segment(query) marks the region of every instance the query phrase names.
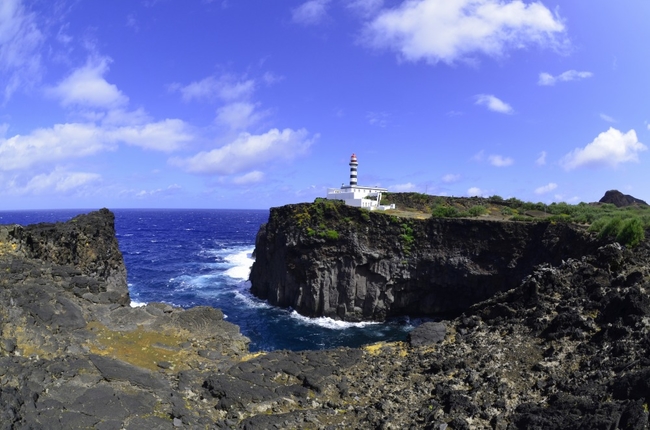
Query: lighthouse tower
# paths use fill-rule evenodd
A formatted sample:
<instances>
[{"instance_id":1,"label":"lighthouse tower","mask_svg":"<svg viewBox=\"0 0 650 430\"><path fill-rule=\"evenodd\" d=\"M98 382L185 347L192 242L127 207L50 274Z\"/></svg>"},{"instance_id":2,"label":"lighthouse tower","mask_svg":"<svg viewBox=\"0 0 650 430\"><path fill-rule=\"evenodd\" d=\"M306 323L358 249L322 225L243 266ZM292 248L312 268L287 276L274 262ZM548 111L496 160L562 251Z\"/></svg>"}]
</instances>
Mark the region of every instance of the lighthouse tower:
<instances>
[{"instance_id":1,"label":"lighthouse tower","mask_svg":"<svg viewBox=\"0 0 650 430\"><path fill-rule=\"evenodd\" d=\"M358 161L356 156L353 152L349 162L350 170L350 180L349 185L342 185L340 189L332 188L328 189L326 199L339 200L344 201L346 205L369 209L370 210L380 210L395 209L395 205L380 205L382 193L388 192L387 189L375 186L359 186L357 182L357 177Z\"/></svg>"},{"instance_id":2,"label":"lighthouse tower","mask_svg":"<svg viewBox=\"0 0 650 430\"><path fill-rule=\"evenodd\" d=\"M357 174L358 162L355 154L353 153L351 157L349 165L350 167L350 187L356 187L357 185Z\"/></svg>"}]
</instances>

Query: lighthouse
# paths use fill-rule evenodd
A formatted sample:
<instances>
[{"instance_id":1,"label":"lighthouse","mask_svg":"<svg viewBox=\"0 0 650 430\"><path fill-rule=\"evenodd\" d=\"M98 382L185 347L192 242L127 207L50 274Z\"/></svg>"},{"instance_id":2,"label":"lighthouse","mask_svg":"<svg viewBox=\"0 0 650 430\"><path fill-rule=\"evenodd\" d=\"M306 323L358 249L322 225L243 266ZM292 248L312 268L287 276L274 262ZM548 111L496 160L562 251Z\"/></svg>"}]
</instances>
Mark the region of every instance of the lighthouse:
<instances>
[{"instance_id":1,"label":"lighthouse","mask_svg":"<svg viewBox=\"0 0 650 430\"><path fill-rule=\"evenodd\" d=\"M350 187L356 187L357 185L357 174L358 162L355 154L353 153L351 157L349 165L350 167Z\"/></svg>"},{"instance_id":2,"label":"lighthouse","mask_svg":"<svg viewBox=\"0 0 650 430\"><path fill-rule=\"evenodd\" d=\"M358 161L354 152L350 158L349 166L350 168L350 178L349 185L342 185L340 189L332 188L328 189L326 198L333 200L340 200L344 201L346 205L369 209L370 210L380 210L395 209L395 205L380 205L382 193L389 191L387 189L376 186L359 186L357 180Z\"/></svg>"}]
</instances>

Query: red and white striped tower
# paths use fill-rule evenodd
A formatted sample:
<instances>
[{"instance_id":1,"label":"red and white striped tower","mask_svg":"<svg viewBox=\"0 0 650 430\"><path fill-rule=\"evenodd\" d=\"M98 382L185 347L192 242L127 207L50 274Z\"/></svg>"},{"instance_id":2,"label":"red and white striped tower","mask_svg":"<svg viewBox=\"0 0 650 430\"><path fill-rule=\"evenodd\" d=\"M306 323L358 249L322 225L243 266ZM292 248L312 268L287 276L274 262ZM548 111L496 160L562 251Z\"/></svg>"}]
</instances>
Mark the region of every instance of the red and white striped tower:
<instances>
[{"instance_id":1,"label":"red and white striped tower","mask_svg":"<svg viewBox=\"0 0 650 430\"><path fill-rule=\"evenodd\" d=\"M351 157L349 165L350 167L350 187L358 186L357 185L357 170L358 164L357 159L355 154L353 153Z\"/></svg>"}]
</instances>

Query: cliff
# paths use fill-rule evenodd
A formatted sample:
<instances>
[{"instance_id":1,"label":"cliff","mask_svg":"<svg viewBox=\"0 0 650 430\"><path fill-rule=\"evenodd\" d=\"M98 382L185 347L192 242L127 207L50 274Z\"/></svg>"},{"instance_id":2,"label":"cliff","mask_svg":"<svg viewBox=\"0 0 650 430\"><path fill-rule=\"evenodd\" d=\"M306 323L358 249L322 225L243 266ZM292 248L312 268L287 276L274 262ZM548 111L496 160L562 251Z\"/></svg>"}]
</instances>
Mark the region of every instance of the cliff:
<instances>
[{"instance_id":1,"label":"cliff","mask_svg":"<svg viewBox=\"0 0 650 430\"><path fill-rule=\"evenodd\" d=\"M515 287L540 263L558 264L568 258L578 258L593 251L596 245L592 237L581 228L567 223L494 221L473 219L407 219L376 212L369 212L327 201L311 204L289 205L271 209L268 223L262 226L256 239L255 260L250 276L252 293L274 305L293 308L307 317L326 316L350 320L379 320L398 315L452 316L461 313L473 304Z\"/></svg>"},{"instance_id":2,"label":"cliff","mask_svg":"<svg viewBox=\"0 0 650 430\"><path fill-rule=\"evenodd\" d=\"M203 307L184 310L160 303L130 309L123 275L125 271L114 234L112 213L103 210L62 223L23 227L0 225L0 429L271 429L510 429L647 429L650 398L650 244L647 240L631 250L614 243L596 246L584 256L536 266L512 288L466 308L462 315L439 323L425 323L411 332L408 342L380 343L357 349L342 348L318 351L277 351L247 355L247 339L215 309ZM340 239L345 230L332 230L324 221L305 231L322 246ZM411 234L404 226L401 240L392 240L394 251L409 257L417 254L412 244L419 229L413 225ZM358 219L345 215L345 223L375 222L373 213ZM549 231L540 236L552 242Z\"/></svg>"},{"instance_id":3,"label":"cliff","mask_svg":"<svg viewBox=\"0 0 650 430\"><path fill-rule=\"evenodd\" d=\"M211 365L231 366L248 352L248 339L239 334L239 328L224 321L221 311L210 308L195 308L187 311L160 303L131 309L126 278L126 270L115 235L113 214L105 209L62 223L29 226L0 225L0 429L26 428L41 429L114 428L172 428L175 418L178 424L198 422L198 410L191 413L173 381L183 371L187 383L192 380L193 370ZM205 378L197 377L195 389L200 391Z\"/></svg>"}]
</instances>

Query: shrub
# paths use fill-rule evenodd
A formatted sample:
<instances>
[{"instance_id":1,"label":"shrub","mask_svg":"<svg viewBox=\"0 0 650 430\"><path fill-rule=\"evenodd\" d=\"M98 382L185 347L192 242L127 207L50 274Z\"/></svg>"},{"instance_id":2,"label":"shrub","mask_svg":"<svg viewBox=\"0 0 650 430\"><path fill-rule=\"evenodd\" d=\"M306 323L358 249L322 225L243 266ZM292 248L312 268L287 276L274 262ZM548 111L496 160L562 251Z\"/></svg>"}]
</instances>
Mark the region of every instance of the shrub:
<instances>
[{"instance_id":1,"label":"shrub","mask_svg":"<svg viewBox=\"0 0 650 430\"><path fill-rule=\"evenodd\" d=\"M528 216L516 215L514 215L511 219L511 220L516 221L532 222L533 220L533 218Z\"/></svg>"},{"instance_id":2,"label":"shrub","mask_svg":"<svg viewBox=\"0 0 650 430\"><path fill-rule=\"evenodd\" d=\"M403 247L404 251L407 255L410 254L412 244L414 240L413 231L412 227L406 223L402 223L400 226L403 232L400 236L403 242Z\"/></svg>"},{"instance_id":3,"label":"shrub","mask_svg":"<svg viewBox=\"0 0 650 430\"><path fill-rule=\"evenodd\" d=\"M618 217L613 217L608 220L603 226L599 233L599 238L613 237L617 237L622 227L623 222L622 218Z\"/></svg>"},{"instance_id":4,"label":"shrub","mask_svg":"<svg viewBox=\"0 0 650 430\"><path fill-rule=\"evenodd\" d=\"M402 232L401 237L406 243L410 244L414 239L413 234L413 230L408 224L404 223L401 226L403 233Z\"/></svg>"},{"instance_id":5,"label":"shrub","mask_svg":"<svg viewBox=\"0 0 650 430\"><path fill-rule=\"evenodd\" d=\"M556 222L567 223L572 221L570 215L566 214L560 214L556 215L553 215L547 219L552 222Z\"/></svg>"},{"instance_id":6,"label":"shrub","mask_svg":"<svg viewBox=\"0 0 650 430\"><path fill-rule=\"evenodd\" d=\"M524 204L524 202L516 198L513 197L506 200L506 202L510 208L518 208L523 206Z\"/></svg>"},{"instance_id":7,"label":"shrub","mask_svg":"<svg viewBox=\"0 0 650 430\"><path fill-rule=\"evenodd\" d=\"M624 244L631 247L637 246L641 241L645 240L645 231L642 222L639 218L631 218L626 220L622 223L621 227L615 239L620 243Z\"/></svg>"},{"instance_id":8,"label":"shrub","mask_svg":"<svg viewBox=\"0 0 650 430\"><path fill-rule=\"evenodd\" d=\"M554 215L573 215L576 211L576 207L568 204L564 202L560 202L558 203L553 203L550 205L548 207L549 212Z\"/></svg>"},{"instance_id":9,"label":"shrub","mask_svg":"<svg viewBox=\"0 0 650 430\"><path fill-rule=\"evenodd\" d=\"M468 212L470 216L477 217L483 215L487 213L487 208L481 205L477 205L470 208L469 208Z\"/></svg>"},{"instance_id":10,"label":"shrub","mask_svg":"<svg viewBox=\"0 0 650 430\"><path fill-rule=\"evenodd\" d=\"M325 238L328 240L338 240L339 238L339 233L335 230L327 230L325 233Z\"/></svg>"},{"instance_id":11,"label":"shrub","mask_svg":"<svg viewBox=\"0 0 650 430\"><path fill-rule=\"evenodd\" d=\"M452 206L437 206L432 209L432 217L449 218L459 217L459 210Z\"/></svg>"}]
</instances>

